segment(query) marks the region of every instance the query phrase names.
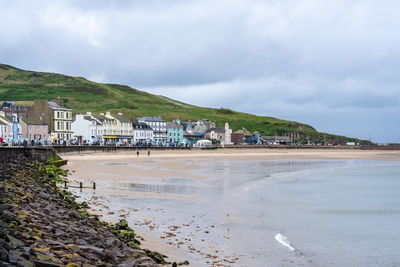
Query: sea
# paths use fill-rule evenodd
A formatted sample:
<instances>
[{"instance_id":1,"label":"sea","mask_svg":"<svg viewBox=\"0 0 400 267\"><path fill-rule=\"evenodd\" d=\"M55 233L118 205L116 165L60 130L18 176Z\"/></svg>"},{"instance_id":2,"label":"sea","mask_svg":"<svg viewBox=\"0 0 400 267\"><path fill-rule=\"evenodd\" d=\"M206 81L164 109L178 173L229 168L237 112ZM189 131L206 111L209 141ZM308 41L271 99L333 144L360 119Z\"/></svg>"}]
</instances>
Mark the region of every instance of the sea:
<instances>
[{"instance_id":1,"label":"sea","mask_svg":"<svg viewBox=\"0 0 400 267\"><path fill-rule=\"evenodd\" d=\"M189 259L191 266L393 266L400 266L400 162L390 162L367 160L318 160L296 159L272 160L222 159L191 159L195 168L184 176L176 176L153 181L150 177L147 181L118 183L114 182L100 185L100 190L94 194L100 195L108 189L122 192L155 193L161 197L152 197L126 194L106 195L110 210L136 210L127 219L130 224L152 235L158 236L169 246L173 246ZM80 193L84 200L93 197L88 193ZM121 162L122 168L128 164Z\"/></svg>"}]
</instances>

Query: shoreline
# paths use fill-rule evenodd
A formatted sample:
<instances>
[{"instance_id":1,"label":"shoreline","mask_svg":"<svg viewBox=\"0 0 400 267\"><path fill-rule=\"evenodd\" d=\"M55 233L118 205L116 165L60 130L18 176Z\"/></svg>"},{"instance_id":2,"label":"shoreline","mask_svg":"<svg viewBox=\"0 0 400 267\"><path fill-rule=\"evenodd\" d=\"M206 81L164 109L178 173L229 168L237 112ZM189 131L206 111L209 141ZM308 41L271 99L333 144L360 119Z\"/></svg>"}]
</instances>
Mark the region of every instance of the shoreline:
<instances>
[{"instance_id":1,"label":"shoreline","mask_svg":"<svg viewBox=\"0 0 400 267\"><path fill-rule=\"evenodd\" d=\"M95 181L98 185L97 193L91 193L89 189L85 199L94 209L92 213L102 215L104 220L112 219L117 222L118 217L130 218L135 222L132 226L138 234L144 238L143 247L148 247L169 256L168 260L178 262L189 259L190 266L201 266L204 262L193 260L190 248L186 250L176 246L175 237L163 239L168 230L160 221L154 220L154 215L159 213L154 211L154 206L150 207L145 205L143 199L185 202L195 202L203 200L206 196L202 194L175 194L170 192L152 191L123 190L117 186L123 184L158 185L162 186L172 177L190 177L191 181L196 184L208 183L207 176L199 171L213 161L226 159L232 161L284 160L288 159L299 160L315 159L326 160L358 160L389 161L396 162L400 161L400 151L332 150L258 150L247 149L231 150L195 151L152 151L150 156L140 154L138 158L135 151L128 152L84 154L62 156L69 162L65 167L71 170L73 174L68 178L73 184L82 181L87 183ZM109 208L111 203L116 204L114 200L118 201L121 197L143 200L142 207L133 205L130 211L119 212L120 207ZM213 254L194 245L197 250L193 252L204 255L211 254L209 257L223 257L217 254ZM208 231L210 225L200 225L201 214L196 214L195 223L199 223L203 232ZM100 196L104 195L113 196L108 199L94 200L90 198L94 195ZM182 229L183 233L188 235L190 231ZM188 241L183 246L192 246ZM211 258L208 264L214 262ZM201 161L204 165L197 165ZM220 252L221 248L216 247ZM148 211L151 207L153 211Z\"/></svg>"},{"instance_id":2,"label":"shoreline","mask_svg":"<svg viewBox=\"0 0 400 267\"><path fill-rule=\"evenodd\" d=\"M108 224L97 217L87 212L87 203L77 203L74 196L70 192L63 190L61 186L67 173L50 162L42 163L35 162L25 159L17 161L0 163L0 188L2 193L0 199L0 236L3 237L0 243L0 266L94 266L102 262L102 266L133 266L137 265L150 266L159 266L156 262L162 255L154 251L146 251L138 246L139 241L135 237L133 230L122 220L113 225Z\"/></svg>"},{"instance_id":3,"label":"shoreline","mask_svg":"<svg viewBox=\"0 0 400 267\"><path fill-rule=\"evenodd\" d=\"M72 153L61 155L65 159L78 159L82 160L111 159L109 160L134 159L140 160L147 159L181 159L189 157L194 158L236 158L245 157L249 159L273 159L271 160L280 159L349 159L395 161L400 161L400 150L367 150L345 149L334 149L330 150L326 149L295 149L263 149L259 148L255 149L244 149L208 150L166 150L152 151L150 157L143 153L137 156L135 151L100 152L82 153Z\"/></svg>"},{"instance_id":4,"label":"shoreline","mask_svg":"<svg viewBox=\"0 0 400 267\"><path fill-rule=\"evenodd\" d=\"M181 251L173 247L166 244L158 237L150 234L142 229L135 227L134 232L135 230L136 237L141 243L141 248L145 249L149 249L157 252L167 256L166 261L173 262L183 262L188 260L190 266L197 266L191 262L189 257L182 255ZM119 220L118 216L109 215L110 211L105 211L99 212L99 210L90 208L88 211L91 214L100 216L101 219L106 222L113 225L118 224ZM125 218L126 214L121 217Z\"/></svg>"}]
</instances>

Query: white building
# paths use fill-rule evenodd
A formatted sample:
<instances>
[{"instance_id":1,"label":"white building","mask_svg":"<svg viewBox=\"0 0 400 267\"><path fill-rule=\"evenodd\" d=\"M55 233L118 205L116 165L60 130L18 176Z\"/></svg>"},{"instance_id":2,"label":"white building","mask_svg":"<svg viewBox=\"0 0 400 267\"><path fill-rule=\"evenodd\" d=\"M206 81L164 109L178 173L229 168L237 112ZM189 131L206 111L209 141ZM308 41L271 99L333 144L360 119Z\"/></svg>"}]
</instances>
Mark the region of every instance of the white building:
<instances>
[{"instance_id":1,"label":"white building","mask_svg":"<svg viewBox=\"0 0 400 267\"><path fill-rule=\"evenodd\" d=\"M166 121L162 120L162 118L153 116L154 117L138 117L137 119L139 123L144 123L151 127L153 130L154 141L158 143L166 143L167 139L167 132Z\"/></svg>"},{"instance_id":2,"label":"white building","mask_svg":"<svg viewBox=\"0 0 400 267\"><path fill-rule=\"evenodd\" d=\"M102 139L102 136L97 134L98 133L97 128L98 128L98 124L101 124L101 122L97 120L92 117L90 112L89 112L85 115L81 114L77 114L75 117L75 121L72 122L72 130L74 133L75 138L76 138L81 142L86 141L91 142Z\"/></svg>"},{"instance_id":3,"label":"white building","mask_svg":"<svg viewBox=\"0 0 400 267\"><path fill-rule=\"evenodd\" d=\"M4 112L2 111L0 111L0 136L3 140L4 142L8 142L12 141L13 137L13 133L12 128L13 130L12 123L12 122L7 119Z\"/></svg>"},{"instance_id":4,"label":"white building","mask_svg":"<svg viewBox=\"0 0 400 267\"><path fill-rule=\"evenodd\" d=\"M110 143L114 143L118 141L117 138L117 122L115 119L104 116L104 112L99 114L91 114L91 117L97 121L97 134L98 138L101 142Z\"/></svg>"},{"instance_id":5,"label":"white building","mask_svg":"<svg viewBox=\"0 0 400 267\"><path fill-rule=\"evenodd\" d=\"M149 144L153 142L154 142L153 129L145 123L133 122L133 144L137 145L138 144Z\"/></svg>"},{"instance_id":6,"label":"white building","mask_svg":"<svg viewBox=\"0 0 400 267\"><path fill-rule=\"evenodd\" d=\"M110 119L114 119L116 122L116 131L117 141L128 142L126 143L131 143L131 142L133 138L133 134L132 121L124 117L123 113L113 114L109 113L111 112L106 112L105 118L106 117Z\"/></svg>"},{"instance_id":7,"label":"white building","mask_svg":"<svg viewBox=\"0 0 400 267\"><path fill-rule=\"evenodd\" d=\"M209 140L198 140L194 146L197 147L208 147L212 146L212 142Z\"/></svg>"},{"instance_id":8,"label":"white building","mask_svg":"<svg viewBox=\"0 0 400 267\"><path fill-rule=\"evenodd\" d=\"M225 124L225 129L224 142L223 140L222 144L227 145L228 145L232 144L231 139L232 130L229 127L229 125L227 121Z\"/></svg>"}]
</instances>

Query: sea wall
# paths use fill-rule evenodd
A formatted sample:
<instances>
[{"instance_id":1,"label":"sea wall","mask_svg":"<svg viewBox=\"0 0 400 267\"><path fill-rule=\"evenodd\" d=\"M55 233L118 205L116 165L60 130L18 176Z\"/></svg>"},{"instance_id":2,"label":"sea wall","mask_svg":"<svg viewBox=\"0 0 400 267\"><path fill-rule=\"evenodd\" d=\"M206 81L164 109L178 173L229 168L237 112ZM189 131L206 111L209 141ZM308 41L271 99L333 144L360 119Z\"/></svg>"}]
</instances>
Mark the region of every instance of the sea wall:
<instances>
[{"instance_id":1,"label":"sea wall","mask_svg":"<svg viewBox=\"0 0 400 267\"><path fill-rule=\"evenodd\" d=\"M189 150L192 148L188 147L152 147L134 146L130 147L118 146L120 147L112 146L53 146L54 151L58 154L80 153L101 152L127 151L148 150Z\"/></svg>"},{"instance_id":2,"label":"sea wall","mask_svg":"<svg viewBox=\"0 0 400 267\"><path fill-rule=\"evenodd\" d=\"M360 150L400 150L400 146L311 146L305 145L301 146L279 145L220 145L216 146L199 148L193 147L147 147L139 146L131 147L99 146L64 146L42 147L30 147L26 148L20 147L0 147L0 162L9 162L23 158L27 158L31 160L44 162L59 155L66 154L106 152L122 151L153 150L165 151L170 150L178 151L185 150L192 150L199 149L203 150L226 149L311 149L335 150L339 149Z\"/></svg>"},{"instance_id":3,"label":"sea wall","mask_svg":"<svg viewBox=\"0 0 400 267\"><path fill-rule=\"evenodd\" d=\"M52 158L56 158L57 157L56 152L52 148L46 147L30 147L26 148L22 147L0 147L0 162L10 162L24 158L35 161L38 161L43 162L48 160Z\"/></svg>"},{"instance_id":4,"label":"sea wall","mask_svg":"<svg viewBox=\"0 0 400 267\"><path fill-rule=\"evenodd\" d=\"M351 150L353 149L357 150L358 149L362 149L362 146L338 146L340 145L334 146L327 146L305 145L227 145L223 146L218 144L217 148L234 149L308 149L313 150L311 149L326 150L330 150L347 149Z\"/></svg>"},{"instance_id":5,"label":"sea wall","mask_svg":"<svg viewBox=\"0 0 400 267\"><path fill-rule=\"evenodd\" d=\"M206 147L160 147L154 146L150 147L140 146L134 146L126 147L122 146L118 147L112 146L53 146L54 151L58 154L82 153L101 152L125 151L150 150L168 151L195 150L204 150L227 149L328 149L361 149L361 146L313 146L305 145L301 146L281 145L219 145L214 146Z\"/></svg>"}]
</instances>

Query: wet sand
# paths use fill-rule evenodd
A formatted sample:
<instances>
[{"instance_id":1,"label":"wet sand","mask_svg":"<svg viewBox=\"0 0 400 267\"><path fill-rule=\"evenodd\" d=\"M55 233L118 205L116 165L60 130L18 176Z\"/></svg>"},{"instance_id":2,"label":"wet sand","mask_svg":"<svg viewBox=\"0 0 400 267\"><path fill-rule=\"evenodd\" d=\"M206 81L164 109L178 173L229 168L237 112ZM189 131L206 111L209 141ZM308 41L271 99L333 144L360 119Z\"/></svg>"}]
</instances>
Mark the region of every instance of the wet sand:
<instances>
[{"instance_id":1,"label":"wet sand","mask_svg":"<svg viewBox=\"0 0 400 267\"><path fill-rule=\"evenodd\" d=\"M195 158L210 159L215 158L238 159L246 158L247 159L357 159L395 161L400 160L400 150L374 150L340 149L220 149L216 150L176 150L156 151L152 150L149 158L146 151L140 151L141 153L138 158L135 152L126 152L126 151L102 153L86 153L64 155L63 159L73 160L78 159L87 161L98 160L116 160L120 161L124 159L128 159L141 161L151 159L186 159ZM180 163L175 163L175 166L181 167Z\"/></svg>"},{"instance_id":2,"label":"wet sand","mask_svg":"<svg viewBox=\"0 0 400 267\"><path fill-rule=\"evenodd\" d=\"M122 218L126 218L139 235L145 239L142 246L164 253L169 256L171 261L179 261L189 260L191 266L214 265L219 264L245 266L245 263L240 261L242 255L230 254L212 242L216 235L207 235L212 230L218 232L227 230L210 222L206 222L202 219L207 210L195 211L186 222L181 218L179 226L173 219L169 219L163 208L163 199L176 201L177 205L188 205L199 202L210 197L199 191L189 192L169 189L164 185L171 181L172 177L182 177L181 182L190 179L190 185L201 187L211 180L200 170L217 159L242 160L316 159L338 160L343 159L350 159L392 161L400 161L400 151L371 151L349 150L260 150L238 150L223 150L203 151L199 150L185 151L152 151L149 158L145 152L137 157L135 152L125 152L67 155L61 156L69 162L66 168L72 172L69 178L71 184L78 184L82 180L86 186L90 187L92 182L96 182L98 189L94 191L85 189L81 194L77 189L70 189L80 196L82 200L86 201L91 205L93 213L103 215L103 221L115 222ZM144 205L139 200L137 206L119 202L125 199L129 200L136 199L156 199L161 202L153 203L151 207ZM135 187L130 190L125 189L138 184L146 188L139 188ZM228 234L221 234L225 239L229 239L229 227ZM151 187L149 191L146 186Z\"/></svg>"}]
</instances>

